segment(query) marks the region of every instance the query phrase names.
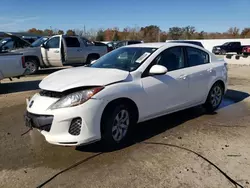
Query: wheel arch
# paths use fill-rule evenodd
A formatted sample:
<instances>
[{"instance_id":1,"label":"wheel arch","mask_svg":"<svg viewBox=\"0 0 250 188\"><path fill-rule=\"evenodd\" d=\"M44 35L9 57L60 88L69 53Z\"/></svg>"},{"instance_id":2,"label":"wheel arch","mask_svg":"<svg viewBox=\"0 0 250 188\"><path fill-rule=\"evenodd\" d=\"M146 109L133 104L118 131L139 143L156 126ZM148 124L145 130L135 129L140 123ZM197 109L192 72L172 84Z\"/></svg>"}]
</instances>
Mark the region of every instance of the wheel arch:
<instances>
[{"instance_id":1,"label":"wheel arch","mask_svg":"<svg viewBox=\"0 0 250 188\"><path fill-rule=\"evenodd\" d=\"M36 60L38 64L39 67L41 64L40 60L37 56L31 55L26 55L28 56L24 56L25 60L26 63L26 60L33 59L31 60Z\"/></svg>"},{"instance_id":2,"label":"wheel arch","mask_svg":"<svg viewBox=\"0 0 250 188\"><path fill-rule=\"evenodd\" d=\"M133 121L137 123L139 119L139 111L138 107L135 102L131 99L127 97L120 97L115 99L114 99L108 102L108 103L104 108L101 118L101 133L103 132L104 128L105 127L102 127L104 119L104 118L110 111L115 106L119 104L123 104L128 105L129 109L132 110L133 120Z\"/></svg>"}]
</instances>

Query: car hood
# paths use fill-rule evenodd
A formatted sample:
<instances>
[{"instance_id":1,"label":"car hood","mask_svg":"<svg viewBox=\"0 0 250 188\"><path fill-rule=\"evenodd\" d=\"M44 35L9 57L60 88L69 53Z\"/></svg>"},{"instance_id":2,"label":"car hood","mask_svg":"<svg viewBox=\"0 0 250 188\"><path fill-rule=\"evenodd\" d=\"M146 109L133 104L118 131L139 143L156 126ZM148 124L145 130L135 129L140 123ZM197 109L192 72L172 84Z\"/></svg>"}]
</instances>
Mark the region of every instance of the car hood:
<instances>
[{"instance_id":1,"label":"car hood","mask_svg":"<svg viewBox=\"0 0 250 188\"><path fill-rule=\"evenodd\" d=\"M79 67L75 68L71 68L55 72L43 79L39 85L40 88L45 90L61 92L71 89L80 87L89 86L103 86L116 82L122 81L126 79L129 75L129 72L116 69L93 68L90 67Z\"/></svg>"}]
</instances>

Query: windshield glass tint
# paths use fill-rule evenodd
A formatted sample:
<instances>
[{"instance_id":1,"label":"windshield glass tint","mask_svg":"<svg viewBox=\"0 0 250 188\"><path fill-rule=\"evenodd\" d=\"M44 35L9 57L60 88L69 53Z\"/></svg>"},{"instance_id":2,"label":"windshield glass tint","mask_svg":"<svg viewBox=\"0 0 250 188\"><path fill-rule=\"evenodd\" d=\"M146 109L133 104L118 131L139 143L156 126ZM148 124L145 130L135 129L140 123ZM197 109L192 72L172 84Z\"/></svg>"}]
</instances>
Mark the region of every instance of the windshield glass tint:
<instances>
[{"instance_id":1,"label":"windshield glass tint","mask_svg":"<svg viewBox=\"0 0 250 188\"><path fill-rule=\"evenodd\" d=\"M41 44L45 42L45 41L49 39L45 37L41 37L43 38L38 39L31 44L32 47L37 47L41 46Z\"/></svg>"},{"instance_id":2,"label":"windshield glass tint","mask_svg":"<svg viewBox=\"0 0 250 188\"><path fill-rule=\"evenodd\" d=\"M100 68L112 68L119 69L127 71L132 71L136 69L156 50L156 48L152 48L132 47L128 47L126 48L121 48L113 51L103 56L99 59L93 64L92 63L91 67Z\"/></svg>"}]
</instances>

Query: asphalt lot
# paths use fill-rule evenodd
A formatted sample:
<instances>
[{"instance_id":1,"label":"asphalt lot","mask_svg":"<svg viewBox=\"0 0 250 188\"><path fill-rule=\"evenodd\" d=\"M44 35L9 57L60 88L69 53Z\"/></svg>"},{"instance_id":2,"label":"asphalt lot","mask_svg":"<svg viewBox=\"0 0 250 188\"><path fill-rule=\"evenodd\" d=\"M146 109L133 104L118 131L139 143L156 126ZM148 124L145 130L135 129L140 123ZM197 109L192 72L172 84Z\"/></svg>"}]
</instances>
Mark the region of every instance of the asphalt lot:
<instances>
[{"instance_id":1,"label":"asphalt lot","mask_svg":"<svg viewBox=\"0 0 250 188\"><path fill-rule=\"evenodd\" d=\"M202 108L198 107L169 115L140 124L136 127L130 143L122 149L114 151L107 151L98 143L87 146L77 147L63 147L51 145L45 142L43 136L34 130L22 136L20 135L28 130L24 125L23 116L25 109L25 98L34 94L38 88L38 84L43 77L56 70L50 69L41 71L36 75L22 78L14 81L4 80L0 86L0 187L8 188L21 187L37 187L53 177L44 187L70 187L117 188L130 187L203 188L226 188L235 187L219 170L202 158L184 148L194 151L211 161L233 179L244 187L250 187L250 124L250 100L249 96L250 90L250 80L249 76L250 66L230 66L229 73L229 90L219 110L213 114L205 114ZM148 142L166 143L171 145L153 145ZM174 146L184 147L179 148Z\"/></svg>"}]
</instances>

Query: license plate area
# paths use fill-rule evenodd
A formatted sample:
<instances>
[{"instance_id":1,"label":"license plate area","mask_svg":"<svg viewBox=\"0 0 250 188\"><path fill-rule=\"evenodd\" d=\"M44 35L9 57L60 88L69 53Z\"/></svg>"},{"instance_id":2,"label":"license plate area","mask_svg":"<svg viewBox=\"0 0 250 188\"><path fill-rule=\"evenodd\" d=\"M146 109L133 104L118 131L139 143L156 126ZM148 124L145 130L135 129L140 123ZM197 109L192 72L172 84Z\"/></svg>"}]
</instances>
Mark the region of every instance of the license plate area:
<instances>
[{"instance_id":1,"label":"license plate area","mask_svg":"<svg viewBox=\"0 0 250 188\"><path fill-rule=\"evenodd\" d=\"M30 128L34 127L32 126L33 122L32 124L32 119L26 115L25 116L25 125Z\"/></svg>"}]
</instances>

